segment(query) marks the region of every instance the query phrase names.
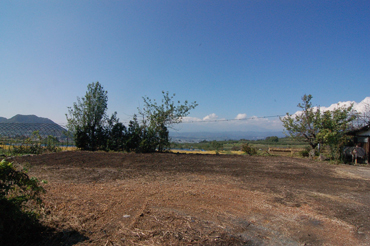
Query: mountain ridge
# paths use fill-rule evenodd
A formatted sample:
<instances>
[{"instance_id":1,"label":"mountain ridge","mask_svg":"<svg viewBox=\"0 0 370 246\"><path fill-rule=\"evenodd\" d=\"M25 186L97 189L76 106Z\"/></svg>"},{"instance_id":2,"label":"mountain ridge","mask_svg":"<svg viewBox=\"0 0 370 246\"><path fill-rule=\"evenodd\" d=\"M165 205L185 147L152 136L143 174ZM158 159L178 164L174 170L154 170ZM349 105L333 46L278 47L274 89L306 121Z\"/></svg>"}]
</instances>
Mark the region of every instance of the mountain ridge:
<instances>
[{"instance_id":1,"label":"mountain ridge","mask_svg":"<svg viewBox=\"0 0 370 246\"><path fill-rule=\"evenodd\" d=\"M39 133L42 137L46 137L50 135L60 138L65 138L66 129L58 124L47 118L39 117L35 115L22 115L18 114L7 120L5 117L0 117L0 136L14 137L25 136L29 136L35 131L39 131Z\"/></svg>"},{"instance_id":2,"label":"mountain ridge","mask_svg":"<svg viewBox=\"0 0 370 246\"><path fill-rule=\"evenodd\" d=\"M57 124L51 120L47 118L39 117L35 115L24 115L18 114L8 119L4 117L0 117L0 122L3 123L35 123L52 124Z\"/></svg>"}]
</instances>

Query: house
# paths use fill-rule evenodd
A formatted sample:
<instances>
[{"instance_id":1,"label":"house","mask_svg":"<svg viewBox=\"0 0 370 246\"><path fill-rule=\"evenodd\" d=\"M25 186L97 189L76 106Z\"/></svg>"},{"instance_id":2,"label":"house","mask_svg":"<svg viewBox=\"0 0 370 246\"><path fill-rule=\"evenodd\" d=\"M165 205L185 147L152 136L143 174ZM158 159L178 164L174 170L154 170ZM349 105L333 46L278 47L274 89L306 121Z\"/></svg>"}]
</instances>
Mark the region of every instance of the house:
<instances>
[{"instance_id":1,"label":"house","mask_svg":"<svg viewBox=\"0 0 370 246\"><path fill-rule=\"evenodd\" d=\"M354 143L361 147L365 149L367 158L367 162L369 165L370 161L370 154L369 156L370 150L370 124L355 130L348 132L348 135L354 136Z\"/></svg>"}]
</instances>

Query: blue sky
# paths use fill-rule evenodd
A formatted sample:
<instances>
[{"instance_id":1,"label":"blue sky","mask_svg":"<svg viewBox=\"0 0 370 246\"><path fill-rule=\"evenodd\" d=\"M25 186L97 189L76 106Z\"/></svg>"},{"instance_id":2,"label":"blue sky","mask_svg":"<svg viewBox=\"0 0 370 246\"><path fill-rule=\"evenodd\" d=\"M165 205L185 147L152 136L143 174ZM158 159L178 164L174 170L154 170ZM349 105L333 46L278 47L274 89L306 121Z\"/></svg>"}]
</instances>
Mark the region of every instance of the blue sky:
<instances>
[{"instance_id":1,"label":"blue sky","mask_svg":"<svg viewBox=\"0 0 370 246\"><path fill-rule=\"evenodd\" d=\"M15 1L2 0L0 5L0 82L2 94L0 98L0 116L9 118L17 114L33 114L51 119L58 123L66 123L65 114L76 98L84 96L89 83L99 81L108 92L108 103L109 113L116 111L122 121L128 121L141 105L143 96L160 99L162 90L175 93L178 100L198 101L199 106L188 115L196 119L233 119L243 117L280 115L297 111L297 105L304 94L312 94L314 105L327 106L342 101L360 102L370 95L370 1L265 1L261 0L227 1L208 0L166 1ZM237 130L252 130L262 124L257 121L249 127L250 120L244 122ZM230 130L233 126L221 122L214 129ZM276 122L268 119L263 128L276 128ZM179 130L191 130L197 124L188 124ZM203 122L202 129L207 129L208 125Z\"/></svg>"}]
</instances>

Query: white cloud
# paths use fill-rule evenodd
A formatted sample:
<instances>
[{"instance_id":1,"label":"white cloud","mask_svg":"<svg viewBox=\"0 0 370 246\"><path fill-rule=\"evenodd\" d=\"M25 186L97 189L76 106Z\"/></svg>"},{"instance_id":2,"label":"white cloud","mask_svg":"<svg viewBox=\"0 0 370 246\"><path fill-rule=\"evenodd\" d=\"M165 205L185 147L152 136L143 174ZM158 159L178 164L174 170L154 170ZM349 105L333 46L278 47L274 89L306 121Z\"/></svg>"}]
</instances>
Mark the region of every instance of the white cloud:
<instances>
[{"instance_id":1,"label":"white cloud","mask_svg":"<svg viewBox=\"0 0 370 246\"><path fill-rule=\"evenodd\" d=\"M208 115L203 118L203 121L217 120L218 118L218 117L215 113L211 113L213 114Z\"/></svg>"},{"instance_id":2,"label":"white cloud","mask_svg":"<svg viewBox=\"0 0 370 246\"><path fill-rule=\"evenodd\" d=\"M245 119L247 118L247 114L243 113L244 114L238 114L235 118L236 120L240 120Z\"/></svg>"},{"instance_id":3,"label":"white cloud","mask_svg":"<svg viewBox=\"0 0 370 246\"><path fill-rule=\"evenodd\" d=\"M337 103L332 104L328 107L323 106L319 106L321 112L324 112L329 110L332 111L339 108L344 107L349 107L352 103L353 105L353 110L358 112L359 113L363 114L364 113L369 113L370 109L370 97L366 97L365 99L358 103L354 101L350 101L342 102L341 101ZM293 114L294 116L297 115L302 114L302 111L298 111ZM312 108L317 109L318 107L314 107Z\"/></svg>"}]
</instances>

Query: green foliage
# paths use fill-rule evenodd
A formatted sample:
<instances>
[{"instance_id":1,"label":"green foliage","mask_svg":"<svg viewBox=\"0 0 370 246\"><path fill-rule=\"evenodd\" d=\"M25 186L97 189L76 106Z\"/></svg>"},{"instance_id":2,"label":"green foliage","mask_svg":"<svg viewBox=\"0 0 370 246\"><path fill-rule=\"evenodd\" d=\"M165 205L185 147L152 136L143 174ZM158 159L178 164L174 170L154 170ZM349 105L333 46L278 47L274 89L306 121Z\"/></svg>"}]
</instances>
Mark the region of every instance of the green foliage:
<instances>
[{"instance_id":1,"label":"green foliage","mask_svg":"<svg viewBox=\"0 0 370 246\"><path fill-rule=\"evenodd\" d=\"M2 160L0 163L0 209L1 213L0 222L0 235L4 235L4 239L0 243L5 244L14 244L18 241L26 238L31 239L35 236L35 231L37 231L40 226L37 219L38 215L35 211L35 206L40 206L42 203L40 196L45 190L40 186L39 181L35 178L30 178L27 174L25 170L17 170L12 163Z\"/></svg>"},{"instance_id":2,"label":"green foliage","mask_svg":"<svg viewBox=\"0 0 370 246\"><path fill-rule=\"evenodd\" d=\"M168 131L166 127L161 128L159 129L152 126L140 125L137 119L136 115L134 115L133 120L131 120L128 127L126 132L124 150L128 152L133 151L139 153L148 153L156 151L156 149L163 152L163 147L168 145ZM162 147L162 149L158 148Z\"/></svg>"},{"instance_id":3,"label":"green foliage","mask_svg":"<svg viewBox=\"0 0 370 246\"><path fill-rule=\"evenodd\" d=\"M268 142L279 142L279 138L276 136L269 136L271 137L266 137L265 141L266 140Z\"/></svg>"},{"instance_id":4,"label":"green foliage","mask_svg":"<svg viewBox=\"0 0 370 246\"><path fill-rule=\"evenodd\" d=\"M250 155L255 155L257 154L257 150L249 145L249 143L246 143L242 145L241 150L247 154Z\"/></svg>"},{"instance_id":5,"label":"green foliage","mask_svg":"<svg viewBox=\"0 0 370 246\"><path fill-rule=\"evenodd\" d=\"M181 123L183 118L189 114L191 109L195 109L194 108L199 105L195 102L189 104L186 100L184 104L180 104L180 100L176 106L173 100L175 94L169 97L169 92L162 91L163 97L162 102L163 103L159 105L156 100L152 100L148 97L143 97L144 103L144 108L139 110L139 114L146 118L144 119L150 122L148 124L156 127L163 127L162 126L170 127L175 124Z\"/></svg>"},{"instance_id":6,"label":"green foliage","mask_svg":"<svg viewBox=\"0 0 370 246\"><path fill-rule=\"evenodd\" d=\"M57 138L50 135L42 142L44 142L46 150L50 152L55 152L59 151L59 147L58 149L57 145L59 142Z\"/></svg>"},{"instance_id":7,"label":"green foliage","mask_svg":"<svg viewBox=\"0 0 370 246\"><path fill-rule=\"evenodd\" d=\"M336 159L339 158L340 149L347 140L345 133L349 129L349 124L357 117L351 113L353 105L346 107L339 107L332 111L321 112L319 108L313 108L311 103L312 95L304 95L302 98L303 104L299 103L298 107L302 109L302 113L294 115L287 114L284 118L280 118L283 124L290 137L297 139L301 139L306 142L314 149L320 144L324 146L326 145L330 146L332 157Z\"/></svg>"},{"instance_id":8,"label":"green foliage","mask_svg":"<svg viewBox=\"0 0 370 246\"><path fill-rule=\"evenodd\" d=\"M162 91L163 96L162 103L158 104L156 100L152 100L148 97L143 97L144 103L144 107L141 109L139 109L139 113L143 118L141 128L142 135L144 138L148 137L142 144L146 148L140 148L141 151L146 151L151 152L156 149L161 152L169 147L169 133L168 128L172 127L175 124L181 123L183 118L189 114L191 109L193 109L197 106L196 102L191 103L189 104L187 100L183 105L179 100L177 106L172 98L176 95L174 93L173 96L169 96L169 92Z\"/></svg>"},{"instance_id":9,"label":"green foliage","mask_svg":"<svg viewBox=\"0 0 370 246\"><path fill-rule=\"evenodd\" d=\"M127 139L126 132L126 127L121 123L115 123L110 130L107 145L109 146L107 146L109 150L119 151L123 151L124 150Z\"/></svg>"},{"instance_id":10,"label":"green foliage","mask_svg":"<svg viewBox=\"0 0 370 246\"><path fill-rule=\"evenodd\" d=\"M88 84L88 89L84 98L78 100L73 106L68 108L69 112L69 117L67 114L68 127L74 134L76 147L86 150L97 150L132 151L144 153L158 151L163 151L169 147L169 134L168 127L181 122L183 117L187 116L190 110L198 106L195 102L190 105L187 101L183 104L174 105L173 96L169 96L169 92L163 94L162 104L159 105L155 100L152 100L147 97L144 98L144 109L139 109L139 113L143 118L140 125L135 114L127 128L119 121L115 112L109 120L106 114L108 96L99 82Z\"/></svg>"},{"instance_id":11,"label":"green foliage","mask_svg":"<svg viewBox=\"0 0 370 246\"><path fill-rule=\"evenodd\" d=\"M311 148L309 147L307 148L306 148L303 150L299 152L299 155L302 157L309 157L309 155Z\"/></svg>"},{"instance_id":12,"label":"green foliage","mask_svg":"<svg viewBox=\"0 0 370 246\"><path fill-rule=\"evenodd\" d=\"M108 120L107 113L106 115L108 98L107 93L99 82L92 83L87 86L87 91L83 99L77 98L77 103L73 103L73 107L68 107L68 112L69 116L66 114L68 124L67 126L69 130L75 134L75 138L76 146L85 150L93 150L93 151L106 146L106 137L104 128Z\"/></svg>"},{"instance_id":13,"label":"green foliage","mask_svg":"<svg viewBox=\"0 0 370 246\"><path fill-rule=\"evenodd\" d=\"M347 131L349 127L349 123L355 119L356 115L350 115L353 106L347 107L349 108L344 107L338 108L332 111L327 111L322 114L321 121L322 130L319 132L317 136L321 143L323 143L330 147L330 152L332 159L339 159L341 155L341 149L350 141L350 137L346 135L346 131Z\"/></svg>"},{"instance_id":14,"label":"green foliage","mask_svg":"<svg viewBox=\"0 0 370 246\"><path fill-rule=\"evenodd\" d=\"M137 117L138 116L134 115L133 120L130 121L126 134L126 139L127 139L126 143L124 147L124 150L128 152L134 151L136 152L140 152L140 148L139 148L142 138L141 128L138 122Z\"/></svg>"},{"instance_id":15,"label":"green foliage","mask_svg":"<svg viewBox=\"0 0 370 246\"><path fill-rule=\"evenodd\" d=\"M212 141L211 144L212 150L213 148L216 152L217 154L219 151L223 146L220 142L216 141Z\"/></svg>"},{"instance_id":16,"label":"green foliage","mask_svg":"<svg viewBox=\"0 0 370 246\"><path fill-rule=\"evenodd\" d=\"M232 151L237 151L241 150L241 146L235 145L234 144L231 148Z\"/></svg>"},{"instance_id":17,"label":"green foliage","mask_svg":"<svg viewBox=\"0 0 370 246\"><path fill-rule=\"evenodd\" d=\"M292 138L301 139L306 142L314 149L319 143L317 136L320 130L320 122L321 114L320 109L315 110L312 106L311 100L313 96L309 95L304 95L302 98L303 104L299 103L297 106L302 110L302 114L290 115L288 112L285 117L281 119L284 127L288 133Z\"/></svg>"},{"instance_id":18,"label":"green foliage","mask_svg":"<svg viewBox=\"0 0 370 246\"><path fill-rule=\"evenodd\" d=\"M60 151L60 148L59 148L55 145L59 142L57 138L52 136L48 136L45 140L40 136L39 131L34 131L30 137L24 140L22 144L18 146L14 145L11 151L13 155L26 154L41 154L45 152L56 152Z\"/></svg>"}]
</instances>

